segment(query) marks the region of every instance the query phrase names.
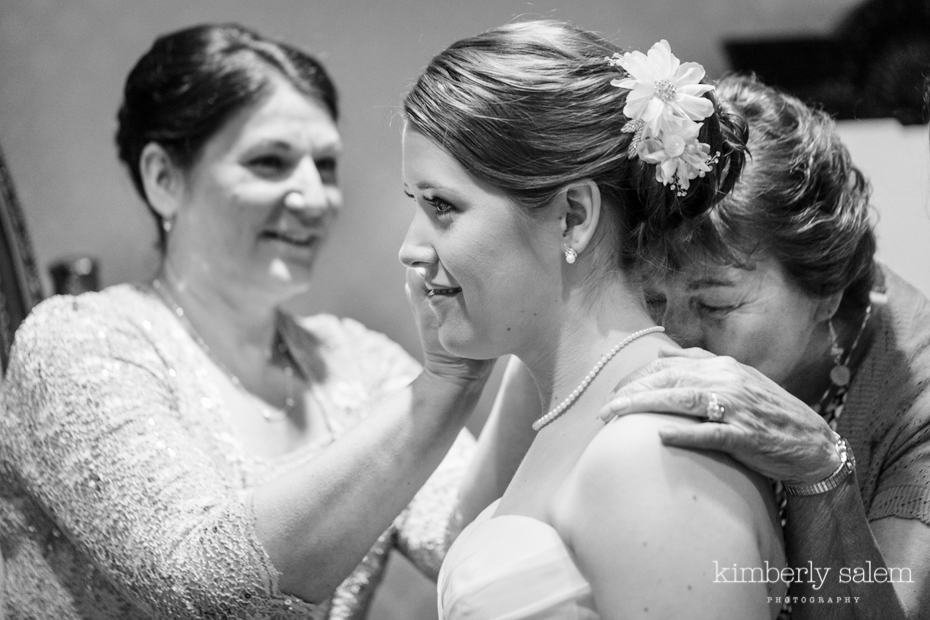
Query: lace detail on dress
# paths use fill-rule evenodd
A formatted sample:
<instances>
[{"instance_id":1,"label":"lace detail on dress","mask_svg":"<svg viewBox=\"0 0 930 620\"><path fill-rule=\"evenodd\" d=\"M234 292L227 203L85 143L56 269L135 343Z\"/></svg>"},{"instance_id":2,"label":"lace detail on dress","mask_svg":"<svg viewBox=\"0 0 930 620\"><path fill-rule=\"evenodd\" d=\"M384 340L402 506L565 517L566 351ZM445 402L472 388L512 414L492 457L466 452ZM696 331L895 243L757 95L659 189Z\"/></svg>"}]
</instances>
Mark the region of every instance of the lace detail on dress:
<instances>
[{"instance_id":1,"label":"lace detail on dress","mask_svg":"<svg viewBox=\"0 0 930 620\"><path fill-rule=\"evenodd\" d=\"M361 618L381 575L393 532L386 532L353 575L339 587L331 602L312 605L278 591L278 573L256 538L248 490L281 469L312 459L322 446L311 446L274 460L247 454L225 425L208 360L160 302L144 289L123 285L83 296L51 298L35 309L18 333L0 403L0 542L6 569L3 598L11 617L100 618L161 617ZM375 410L377 400L386 390L405 385L418 373L418 366L398 345L352 321L323 316L300 321L322 345L318 355L331 372L320 392L328 396L329 414L346 429Z\"/></svg>"}]
</instances>

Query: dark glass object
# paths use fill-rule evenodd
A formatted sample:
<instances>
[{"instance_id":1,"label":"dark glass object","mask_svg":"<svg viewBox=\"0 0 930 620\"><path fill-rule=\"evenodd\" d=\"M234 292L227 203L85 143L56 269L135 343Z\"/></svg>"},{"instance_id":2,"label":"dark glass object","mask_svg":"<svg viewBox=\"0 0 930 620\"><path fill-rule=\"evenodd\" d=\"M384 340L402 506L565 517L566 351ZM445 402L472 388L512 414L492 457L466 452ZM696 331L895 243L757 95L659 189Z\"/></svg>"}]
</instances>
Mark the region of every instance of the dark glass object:
<instances>
[{"instance_id":1,"label":"dark glass object","mask_svg":"<svg viewBox=\"0 0 930 620\"><path fill-rule=\"evenodd\" d=\"M49 267L55 294L65 294L74 295L89 291L95 291L99 289L98 264L94 258L87 256L77 256L57 260Z\"/></svg>"}]
</instances>

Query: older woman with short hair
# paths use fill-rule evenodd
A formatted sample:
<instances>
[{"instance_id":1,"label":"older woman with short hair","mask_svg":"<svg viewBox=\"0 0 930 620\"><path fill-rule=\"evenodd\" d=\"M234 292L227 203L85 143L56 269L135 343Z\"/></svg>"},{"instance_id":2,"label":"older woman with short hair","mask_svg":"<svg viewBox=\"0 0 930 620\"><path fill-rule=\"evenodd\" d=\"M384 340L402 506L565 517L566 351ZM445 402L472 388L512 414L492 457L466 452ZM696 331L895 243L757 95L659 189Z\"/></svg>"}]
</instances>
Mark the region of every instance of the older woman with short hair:
<instances>
[{"instance_id":1,"label":"older woman with short hair","mask_svg":"<svg viewBox=\"0 0 930 620\"><path fill-rule=\"evenodd\" d=\"M719 96L749 121L751 157L735 190L673 243L666 272L648 278L646 294L655 314L680 344L700 348L670 353L642 371L604 411L605 418L646 410L662 410L702 418L711 424L666 429L661 435L668 445L722 451L782 484L785 494L786 539L789 565L829 569L820 585L816 579L794 583L790 595L794 618L925 618L930 605L930 306L923 295L874 259L875 240L869 213L869 187L840 141L828 116L752 78L730 77L718 83ZM716 248L704 253L687 252L689 247Z\"/></svg>"}]
</instances>

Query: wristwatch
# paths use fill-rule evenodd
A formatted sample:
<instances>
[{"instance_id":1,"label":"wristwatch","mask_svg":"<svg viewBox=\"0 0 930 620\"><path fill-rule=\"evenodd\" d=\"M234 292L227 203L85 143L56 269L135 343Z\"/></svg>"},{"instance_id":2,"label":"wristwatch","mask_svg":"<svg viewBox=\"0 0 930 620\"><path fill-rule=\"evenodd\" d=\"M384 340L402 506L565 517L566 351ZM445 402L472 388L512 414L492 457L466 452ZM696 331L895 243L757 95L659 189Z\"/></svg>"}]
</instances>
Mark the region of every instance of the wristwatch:
<instances>
[{"instance_id":1,"label":"wristwatch","mask_svg":"<svg viewBox=\"0 0 930 620\"><path fill-rule=\"evenodd\" d=\"M833 473L823 480L810 484L795 485L783 483L786 494L790 496L811 496L825 493L834 489L844 480L855 471L855 458L847 440L839 435L835 445L840 461L840 465Z\"/></svg>"}]
</instances>

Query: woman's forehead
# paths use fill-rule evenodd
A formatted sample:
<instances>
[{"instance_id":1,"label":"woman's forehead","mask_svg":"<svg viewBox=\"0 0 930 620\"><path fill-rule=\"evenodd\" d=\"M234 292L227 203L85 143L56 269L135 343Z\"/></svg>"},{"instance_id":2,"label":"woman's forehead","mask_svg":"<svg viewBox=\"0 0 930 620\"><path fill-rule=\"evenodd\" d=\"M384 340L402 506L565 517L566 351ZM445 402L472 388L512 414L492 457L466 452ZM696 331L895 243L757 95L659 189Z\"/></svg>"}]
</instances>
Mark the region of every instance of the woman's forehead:
<instances>
[{"instance_id":1,"label":"woman's forehead","mask_svg":"<svg viewBox=\"0 0 930 620\"><path fill-rule=\"evenodd\" d=\"M694 261L679 268L660 271L654 270L644 278L645 286L671 286L684 291L694 291L712 288L730 287L735 288L754 285L769 278L773 272L780 274L782 269L774 259L766 256L757 257L740 263L714 261L716 260Z\"/></svg>"}]
</instances>

